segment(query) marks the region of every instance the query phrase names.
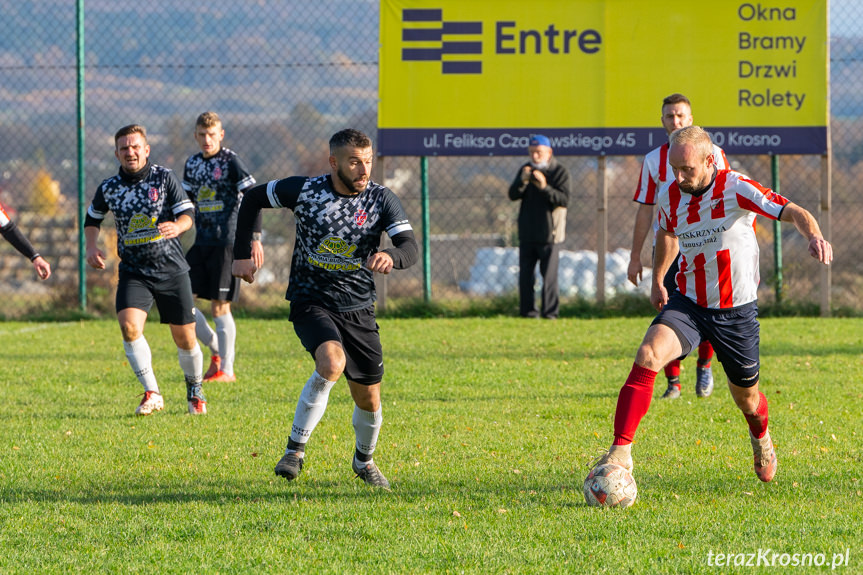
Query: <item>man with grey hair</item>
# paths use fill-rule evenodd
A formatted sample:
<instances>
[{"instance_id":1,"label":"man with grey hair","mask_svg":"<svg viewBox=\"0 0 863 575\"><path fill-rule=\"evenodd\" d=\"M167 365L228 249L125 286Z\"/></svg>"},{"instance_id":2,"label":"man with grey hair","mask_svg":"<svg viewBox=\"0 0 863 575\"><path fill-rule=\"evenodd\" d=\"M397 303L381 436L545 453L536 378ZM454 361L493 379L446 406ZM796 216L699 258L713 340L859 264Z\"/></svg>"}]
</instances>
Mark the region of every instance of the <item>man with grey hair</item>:
<instances>
[{"instance_id":1,"label":"man with grey hair","mask_svg":"<svg viewBox=\"0 0 863 575\"><path fill-rule=\"evenodd\" d=\"M747 421L754 458L754 471L762 482L772 481L777 468L777 459L768 429L768 408L766 396L759 390L759 329L756 298L759 279L759 249L753 225L756 215L792 223L807 240L810 256L828 266L833 258L832 246L823 236L813 214L755 181L735 171L717 169L713 157L713 145L707 132L696 125L676 130L670 137L669 161L676 178L659 202L659 229L657 233L651 301L659 312L648 330L638 350L630 373L619 395L614 422L614 440L610 449L597 463L616 463L632 471L631 445L638 425L648 411L657 374L670 360L685 357L705 339L710 339L726 373L731 396ZM663 277L679 247L677 288L671 295L663 284Z\"/></svg>"}]
</instances>

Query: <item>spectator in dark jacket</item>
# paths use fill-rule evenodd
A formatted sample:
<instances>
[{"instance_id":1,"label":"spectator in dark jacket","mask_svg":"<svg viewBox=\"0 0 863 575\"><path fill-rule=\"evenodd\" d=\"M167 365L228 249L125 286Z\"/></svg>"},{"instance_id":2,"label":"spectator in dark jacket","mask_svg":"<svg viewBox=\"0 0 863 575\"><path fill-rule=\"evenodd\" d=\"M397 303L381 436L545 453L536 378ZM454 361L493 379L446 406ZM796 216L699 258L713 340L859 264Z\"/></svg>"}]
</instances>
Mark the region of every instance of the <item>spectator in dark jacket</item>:
<instances>
[{"instance_id":1,"label":"spectator in dark jacket","mask_svg":"<svg viewBox=\"0 0 863 575\"><path fill-rule=\"evenodd\" d=\"M531 136L528 149L530 161L522 166L509 189L509 198L514 201L521 200L518 218L519 250L519 273L520 315L524 317L540 317L556 320L559 312L558 266L560 246L564 240L566 213L570 190L570 177L568 171L554 158L549 138L542 135ZM537 311L535 300L535 269L538 261L543 282L541 302L541 313Z\"/></svg>"}]
</instances>

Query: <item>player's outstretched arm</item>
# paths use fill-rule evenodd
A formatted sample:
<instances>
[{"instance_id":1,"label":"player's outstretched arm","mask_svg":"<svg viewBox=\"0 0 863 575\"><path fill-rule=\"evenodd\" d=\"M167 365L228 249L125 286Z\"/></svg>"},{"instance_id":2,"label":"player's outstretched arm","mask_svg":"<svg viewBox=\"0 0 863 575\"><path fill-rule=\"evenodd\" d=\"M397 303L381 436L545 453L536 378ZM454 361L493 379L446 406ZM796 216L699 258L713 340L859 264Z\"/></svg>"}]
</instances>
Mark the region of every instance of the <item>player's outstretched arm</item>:
<instances>
[{"instance_id":1,"label":"player's outstretched arm","mask_svg":"<svg viewBox=\"0 0 863 575\"><path fill-rule=\"evenodd\" d=\"M811 213L803 208L793 203L788 203L784 208L781 215L781 221L792 222L800 233L809 240L809 244L808 249L811 256L823 264L828 265L833 261L833 250L832 246L828 241L824 239L817 221Z\"/></svg>"}]
</instances>

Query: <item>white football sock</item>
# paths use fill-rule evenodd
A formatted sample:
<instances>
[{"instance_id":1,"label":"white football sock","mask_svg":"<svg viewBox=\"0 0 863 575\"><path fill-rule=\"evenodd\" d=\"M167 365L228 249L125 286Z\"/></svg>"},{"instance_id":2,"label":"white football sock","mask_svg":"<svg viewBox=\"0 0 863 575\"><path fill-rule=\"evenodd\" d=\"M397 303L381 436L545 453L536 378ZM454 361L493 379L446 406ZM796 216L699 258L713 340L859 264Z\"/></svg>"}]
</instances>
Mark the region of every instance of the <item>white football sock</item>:
<instances>
[{"instance_id":1,"label":"white football sock","mask_svg":"<svg viewBox=\"0 0 863 575\"><path fill-rule=\"evenodd\" d=\"M355 405L352 421L356 437L356 448L359 452L371 456L375 450L379 434L382 424L382 407L379 407L377 411L371 412L363 410Z\"/></svg>"},{"instance_id":2,"label":"white football sock","mask_svg":"<svg viewBox=\"0 0 863 575\"><path fill-rule=\"evenodd\" d=\"M235 353L236 327L234 319L230 312L227 314L214 318L218 343L218 349L221 350L220 356L221 358L221 370L228 375L233 375L234 371L233 364Z\"/></svg>"},{"instance_id":3,"label":"white football sock","mask_svg":"<svg viewBox=\"0 0 863 575\"><path fill-rule=\"evenodd\" d=\"M219 351L220 349L218 340L214 331L209 326L203 312L199 308L194 308L194 312L196 325L196 336L202 343L210 349L211 355L220 355Z\"/></svg>"},{"instance_id":4,"label":"white football sock","mask_svg":"<svg viewBox=\"0 0 863 575\"><path fill-rule=\"evenodd\" d=\"M326 379L314 371L304 387L298 401L292 426L291 439L296 442L306 444L312 432L324 414L327 405L329 393L335 383Z\"/></svg>"},{"instance_id":5,"label":"white football sock","mask_svg":"<svg viewBox=\"0 0 863 575\"><path fill-rule=\"evenodd\" d=\"M179 364L184 374L187 385L200 385L203 378L203 355L197 340L193 349L187 350L177 348Z\"/></svg>"},{"instance_id":6,"label":"white football sock","mask_svg":"<svg viewBox=\"0 0 863 575\"><path fill-rule=\"evenodd\" d=\"M152 369L152 358L151 351L147 342L142 334L139 338L131 342L123 342L126 356L133 371L145 390L159 392L158 384Z\"/></svg>"}]
</instances>

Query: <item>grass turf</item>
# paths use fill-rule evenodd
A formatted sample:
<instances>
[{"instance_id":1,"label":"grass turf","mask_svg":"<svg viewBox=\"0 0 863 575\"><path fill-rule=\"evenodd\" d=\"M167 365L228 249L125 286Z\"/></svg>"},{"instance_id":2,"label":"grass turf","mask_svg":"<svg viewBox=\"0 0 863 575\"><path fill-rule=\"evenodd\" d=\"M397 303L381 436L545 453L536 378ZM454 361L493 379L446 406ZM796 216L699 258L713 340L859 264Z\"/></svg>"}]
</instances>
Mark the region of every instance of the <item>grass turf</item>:
<instances>
[{"instance_id":1,"label":"grass turf","mask_svg":"<svg viewBox=\"0 0 863 575\"><path fill-rule=\"evenodd\" d=\"M780 460L776 481L762 485L753 473L746 423L729 398L720 364L713 363L718 385L711 399L694 397L694 358L683 363L683 398L669 402L656 401L665 386L660 375L650 411L641 424L633 451L639 496L635 506L624 511L587 508L580 490L591 459L610 443L615 401L649 319L562 319L555 322L502 318L380 319L387 371L383 389L384 426L375 459L393 485L393 493L374 491L354 478L349 466L353 448L352 403L343 379L331 393L328 410L309 443L303 475L290 484L272 473L286 441L298 394L313 366L286 320L239 320L237 384L206 384L209 416L186 416L185 391L168 327L149 322L146 331L166 405L165 411L143 419L132 416L141 389L125 361L118 326L112 321L0 325L0 573L120 572L356 572L362 569L388 573L469 572L718 573L742 568L716 566L718 553L732 554L737 562L770 548L774 565L749 568L745 572L773 572L784 560L833 561L846 553L845 573L863 570L859 425L863 402L863 332L859 319L771 318L762 320L762 387L770 402L770 426Z\"/></svg>"}]
</instances>

